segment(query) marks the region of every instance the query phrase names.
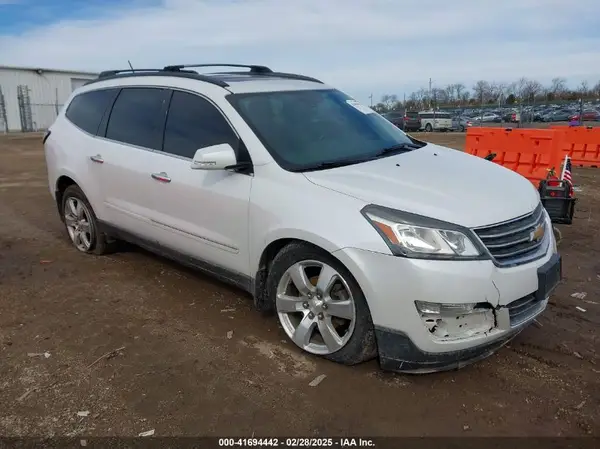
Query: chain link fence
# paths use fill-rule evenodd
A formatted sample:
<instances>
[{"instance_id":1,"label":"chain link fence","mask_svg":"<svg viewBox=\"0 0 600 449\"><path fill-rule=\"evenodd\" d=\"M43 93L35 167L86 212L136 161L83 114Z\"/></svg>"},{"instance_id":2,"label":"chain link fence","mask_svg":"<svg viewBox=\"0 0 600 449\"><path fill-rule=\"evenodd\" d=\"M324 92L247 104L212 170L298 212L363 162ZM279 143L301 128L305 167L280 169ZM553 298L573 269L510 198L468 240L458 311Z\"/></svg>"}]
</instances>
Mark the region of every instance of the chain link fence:
<instances>
[{"instance_id":1,"label":"chain link fence","mask_svg":"<svg viewBox=\"0 0 600 449\"><path fill-rule=\"evenodd\" d=\"M58 116L63 105L56 102L40 103L32 101L31 89L25 85L18 85L16 91L16 96L9 96L6 89L0 86L0 133L17 132L36 132L43 131L49 128Z\"/></svg>"}]
</instances>

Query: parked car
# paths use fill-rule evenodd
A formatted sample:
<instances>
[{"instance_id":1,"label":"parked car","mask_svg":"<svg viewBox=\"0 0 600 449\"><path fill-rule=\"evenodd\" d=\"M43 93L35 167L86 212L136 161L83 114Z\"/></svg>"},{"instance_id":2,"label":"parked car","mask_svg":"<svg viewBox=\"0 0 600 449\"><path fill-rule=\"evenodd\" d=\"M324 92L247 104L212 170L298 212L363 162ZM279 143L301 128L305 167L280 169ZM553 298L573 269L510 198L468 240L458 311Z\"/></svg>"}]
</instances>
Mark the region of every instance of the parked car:
<instances>
[{"instance_id":1,"label":"parked car","mask_svg":"<svg viewBox=\"0 0 600 449\"><path fill-rule=\"evenodd\" d=\"M473 119L479 122L484 123L491 123L496 122L498 123L502 121L502 119L498 114L492 113L484 113L484 114L473 117Z\"/></svg>"},{"instance_id":2,"label":"parked car","mask_svg":"<svg viewBox=\"0 0 600 449\"><path fill-rule=\"evenodd\" d=\"M509 112L503 115L502 117L502 121L512 123L516 123L520 122L521 119L520 114L518 111L509 111Z\"/></svg>"},{"instance_id":3,"label":"parked car","mask_svg":"<svg viewBox=\"0 0 600 449\"><path fill-rule=\"evenodd\" d=\"M464 132L467 128L472 126L473 122L471 118L463 116L452 117L452 128L457 131Z\"/></svg>"},{"instance_id":4,"label":"parked car","mask_svg":"<svg viewBox=\"0 0 600 449\"><path fill-rule=\"evenodd\" d=\"M556 110L542 116L542 121L545 122L552 122L569 121L572 115L567 111L560 110Z\"/></svg>"},{"instance_id":5,"label":"parked car","mask_svg":"<svg viewBox=\"0 0 600 449\"><path fill-rule=\"evenodd\" d=\"M521 175L481 158L413 138L343 92L310 77L274 72L265 66L249 66L249 71L197 74L192 66L180 65L142 72L110 71L74 91L43 139L50 191L73 247L85 254L99 255L118 250L119 240L127 240L249 291L258 310L274 312L286 336L301 349L350 366L378 355L382 368L417 373L457 368L490 355L526 327L546 308L549 296L560 279L560 261L549 218L533 185Z\"/></svg>"},{"instance_id":6,"label":"parked car","mask_svg":"<svg viewBox=\"0 0 600 449\"><path fill-rule=\"evenodd\" d=\"M600 112L596 110L590 109L588 110L584 110L583 113L583 121L600 121ZM580 119L580 114L578 113L571 116L569 120L579 121Z\"/></svg>"},{"instance_id":7,"label":"parked car","mask_svg":"<svg viewBox=\"0 0 600 449\"><path fill-rule=\"evenodd\" d=\"M452 129L452 118L450 114L445 112L437 111L423 111L419 113L421 121L421 129L427 132L436 131L448 131Z\"/></svg>"},{"instance_id":8,"label":"parked car","mask_svg":"<svg viewBox=\"0 0 600 449\"><path fill-rule=\"evenodd\" d=\"M381 114L388 120L399 128L406 131L418 131L421 127L421 120L419 116L418 112L408 111L392 111L387 113Z\"/></svg>"}]
</instances>

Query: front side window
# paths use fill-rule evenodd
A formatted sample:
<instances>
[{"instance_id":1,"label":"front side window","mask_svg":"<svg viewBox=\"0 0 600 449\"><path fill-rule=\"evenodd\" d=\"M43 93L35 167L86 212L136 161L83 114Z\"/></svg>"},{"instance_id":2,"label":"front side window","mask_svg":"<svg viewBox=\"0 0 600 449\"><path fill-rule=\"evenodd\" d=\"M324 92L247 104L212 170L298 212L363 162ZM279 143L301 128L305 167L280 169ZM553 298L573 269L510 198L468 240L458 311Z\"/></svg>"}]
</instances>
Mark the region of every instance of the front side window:
<instances>
[{"instance_id":1,"label":"front side window","mask_svg":"<svg viewBox=\"0 0 600 449\"><path fill-rule=\"evenodd\" d=\"M249 94L232 94L227 97L230 102L250 126L280 166L287 170L298 171L326 168L336 164L345 165L362 162L390 155L389 149L398 147L398 152L411 150L423 145L408 136L387 120L370 109L359 104L350 97L339 91L331 89L324 90L309 90L253 93Z\"/></svg>"},{"instance_id":2,"label":"front side window","mask_svg":"<svg viewBox=\"0 0 600 449\"><path fill-rule=\"evenodd\" d=\"M162 138L164 126L165 111L164 107L170 93L167 89L149 88L139 88L124 88L118 96L111 112L106 131L106 137L113 140L155 150L160 150L162 146Z\"/></svg>"},{"instance_id":3,"label":"front side window","mask_svg":"<svg viewBox=\"0 0 600 449\"><path fill-rule=\"evenodd\" d=\"M118 92L118 89L103 89L101 90L91 91L85 92L74 97L68 107L65 114L68 120L83 130L95 136L105 111L109 108Z\"/></svg>"},{"instance_id":4,"label":"front side window","mask_svg":"<svg viewBox=\"0 0 600 449\"><path fill-rule=\"evenodd\" d=\"M228 143L236 150L238 138L229 124L215 106L208 101L196 95L179 91L175 91L171 100L165 130L163 151L171 154L188 158L192 158L197 150L210 146L224 143Z\"/></svg>"}]
</instances>

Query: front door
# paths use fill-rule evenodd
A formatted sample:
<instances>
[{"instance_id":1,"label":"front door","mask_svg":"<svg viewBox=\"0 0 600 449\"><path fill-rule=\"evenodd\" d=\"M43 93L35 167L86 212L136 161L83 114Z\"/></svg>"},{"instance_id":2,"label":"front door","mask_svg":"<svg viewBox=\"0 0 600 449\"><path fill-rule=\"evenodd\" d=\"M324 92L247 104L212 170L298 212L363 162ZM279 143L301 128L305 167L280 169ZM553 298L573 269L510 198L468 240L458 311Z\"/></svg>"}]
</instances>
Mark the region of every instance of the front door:
<instances>
[{"instance_id":1,"label":"front door","mask_svg":"<svg viewBox=\"0 0 600 449\"><path fill-rule=\"evenodd\" d=\"M186 92L174 91L171 100L165 128L163 151L152 153L152 182L148 192L152 200L152 222L161 232L161 243L179 252L241 274L249 275L248 230L248 213L252 176L223 170L199 170L191 168L192 158L198 149L227 142L237 149L240 140L219 109L203 97Z\"/></svg>"}]
</instances>

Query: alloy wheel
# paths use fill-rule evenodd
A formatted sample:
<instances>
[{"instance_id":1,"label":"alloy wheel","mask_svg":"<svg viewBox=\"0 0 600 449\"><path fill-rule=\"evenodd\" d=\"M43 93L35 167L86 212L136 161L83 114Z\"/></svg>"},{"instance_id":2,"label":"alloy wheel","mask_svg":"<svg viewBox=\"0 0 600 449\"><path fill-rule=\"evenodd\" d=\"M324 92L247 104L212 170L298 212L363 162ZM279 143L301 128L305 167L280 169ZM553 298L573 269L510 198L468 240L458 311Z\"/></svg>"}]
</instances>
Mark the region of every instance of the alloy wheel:
<instances>
[{"instance_id":1,"label":"alloy wheel","mask_svg":"<svg viewBox=\"0 0 600 449\"><path fill-rule=\"evenodd\" d=\"M85 253L91 249L93 230L90 220L91 214L83 201L75 197L70 197L66 200L64 214L65 224L71 240L77 249Z\"/></svg>"},{"instance_id":2,"label":"alloy wheel","mask_svg":"<svg viewBox=\"0 0 600 449\"><path fill-rule=\"evenodd\" d=\"M307 260L296 263L286 270L278 283L276 295L276 307L279 319L286 333L295 344L308 352L321 355L326 355L334 353L344 347L351 337L356 323L356 311L355 302L350 289L346 281L340 273L328 264L317 260Z\"/></svg>"}]
</instances>

